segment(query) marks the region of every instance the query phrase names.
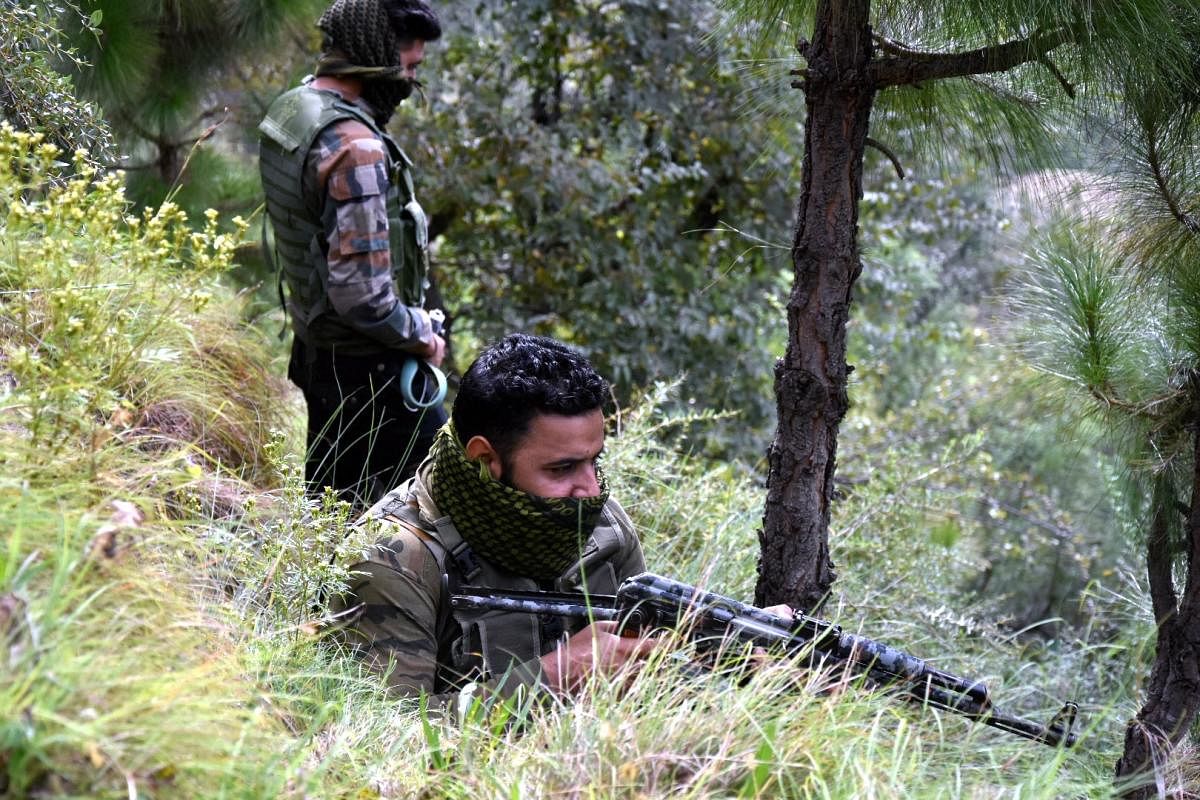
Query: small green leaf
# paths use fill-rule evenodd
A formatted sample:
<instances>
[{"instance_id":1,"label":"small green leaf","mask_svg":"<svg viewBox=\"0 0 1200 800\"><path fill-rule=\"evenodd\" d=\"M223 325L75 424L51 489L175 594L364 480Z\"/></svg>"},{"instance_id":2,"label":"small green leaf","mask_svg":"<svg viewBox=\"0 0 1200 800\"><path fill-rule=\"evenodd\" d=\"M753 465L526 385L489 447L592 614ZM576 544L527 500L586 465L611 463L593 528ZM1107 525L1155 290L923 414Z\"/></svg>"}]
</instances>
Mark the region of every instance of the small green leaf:
<instances>
[{"instance_id":1,"label":"small green leaf","mask_svg":"<svg viewBox=\"0 0 1200 800\"><path fill-rule=\"evenodd\" d=\"M948 549L953 548L961 536L961 529L954 521L946 520L934 527L930 531L930 538L932 542Z\"/></svg>"},{"instance_id":2,"label":"small green leaf","mask_svg":"<svg viewBox=\"0 0 1200 800\"><path fill-rule=\"evenodd\" d=\"M89 18L89 26L93 28L99 27L103 18L103 9L96 9L91 14Z\"/></svg>"},{"instance_id":3,"label":"small green leaf","mask_svg":"<svg viewBox=\"0 0 1200 800\"><path fill-rule=\"evenodd\" d=\"M775 765L776 755L773 743L775 738L776 726L772 721L765 726L763 732L764 738L756 752L751 763L749 773L739 789L738 796L739 800L748 800L762 796L772 776L772 769Z\"/></svg>"},{"instance_id":4,"label":"small green leaf","mask_svg":"<svg viewBox=\"0 0 1200 800\"><path fill-rule=\"evenodd\" d=\"M442 749L438 730L431 722L428 716L428 697L423 691L419 700L419 715L424 736L428 748L429 768L435 771L444 771L448 765L448 759Z\"/></svg>"}]
</instances>

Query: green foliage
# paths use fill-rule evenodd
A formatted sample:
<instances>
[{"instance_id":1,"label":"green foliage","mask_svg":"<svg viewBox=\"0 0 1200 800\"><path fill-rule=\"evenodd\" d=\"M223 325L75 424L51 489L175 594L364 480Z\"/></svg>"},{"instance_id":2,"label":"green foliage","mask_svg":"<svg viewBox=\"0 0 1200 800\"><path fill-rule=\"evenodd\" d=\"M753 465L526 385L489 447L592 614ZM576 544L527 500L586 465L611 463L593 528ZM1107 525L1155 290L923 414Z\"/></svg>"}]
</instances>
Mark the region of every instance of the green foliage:
<instances>
[{"instance_id":1,"label":"green foliage","mask_svg":"<svg viewBox=\"0 0 1200 800\"><path fill-rule=\"evenodd\" d=\"M132 197L156 205L168 199L193 219L201 218L209 207L218 210L226 221L222 229L234 230L228 223L228 216L239 215L251 220L261 204L261 184L256 165L226 152L222 148L199 145L188 152L186 163L186 178L175 185L165 182L155 171L141 170L126 175L126 191Z\"/></svg>"},{"instance_id":2,"label":"green foliage","mask_svg":"<svg viewBox=\"0 0 1200 800\"><path fill-rule=\"evenodd\" d=\"M924 83L919 86L888 89L877 97L872 113L872 136L905 156L916 153L923 163L932 157L949 164L963 151L975 152L1006 172L1062 163L1064 138L1073 138L1077 129L1067 115L1077 111L1098 112L1111 102L1117 80L1134 75L1133 83L1149 88L1148 75L1163 76L1162 86L1186 87L1194 80L1196 12L1190 5L1146 0L1123 0L1098 6L1040 0L938 0L922 3L877 0L870 4L876 54L886 53L888 47L933 54L965 52L1040 35L1070 31L1074 40L1053 50L1046 59L1001 72ZM719 4L730 11L731 24L751 30L756 55L786 59L778 68L794 66L796 39L810 36L818 3L775 0L724 0ZM793 115L800 104L782 97L765 107L780 115Z\"/></svg>"},{"instance_id":3,"label":"green foliage","mask_svg":"<svg viewBox=\"0 0 1200 800\"><path fill-rule=\"evenodd\" d=\"M986 239L961 249L989 213L963 180L921 181L910 191L878 179L869 214L878 280L866 286L854 344L862 389L839 452L845 480L835 506L833 552L843 577L823 615L960 672L987 678L1006 709L1042 718L1068 696L1084 702L1088 746L1061 757L945 715L895 704L824 677L773 665L746 687L695 679L669 660L631 684L598 682L577 701L445 720L383 697L377 681L316 635L321 599L346 581L345 563L370 532L346 536L343 505L304 500L295 464L301 414L266 371L267 343L239 321L243 307L221 283L238 238L207 216L193 232L177 206L132 214L114 180L84 172L72 184L34 140L6 133L0 292L5 391L0 398L0 512L12 531L0 555L0 639L11 670L0 679L0 768L9 794L190 797L395 796L862 797L1110 796L1108 767L1150 631L1137 586L1117 581L1126 566L1105 540L1124 481L1105 453L1057 447L1057 417L1031 399L1018 367L989 347L988 319L962 313L1005 267L988 263ZM747 295L728 277L707 293L694 290L709 278L685 271L720 252L716 237L678 238L667 205L706 188L703 171L673 168L713 156L736 176L746 170L736 137L750 138L746 120L703 117L690 106L621 96L681 87L683 51L651 69L653 48L678 45L668 14L666 45L645 34L661 9L547 5L533 22L479 16L491 57L451 44L453 72L480 84L440 104L418 136L425 166L447 151L457 159L438 195L480 191L483 217L449 216L439 261L450 268L474 254L512 256L510 268L448 293L468 341L488 338L504 312L487 305L504 290L520 301L518 321L582 340L593 327L629 348L645 339L660 350L614 353L639 380L656 374L637 359L693 365L691 383L656 390L624 409L605 456L614 488L643 531L650 568L741 598L752 594L762 487L743 468L682 457L699 425L733 442L746 422L713 412L720 369L766 382L746 361L752 344L730 356L702 335L671 351L678 303L752 304L777 280L761 249L747 254ZM561 253L540 272L520 258L546 234L588 247L585 258L617 260L619 279L579 278ZM642 292L658 326L637 327L623 317L593 319L552 299L560 281L578 305ZM530 121L538 85L554 86L554 53L564 74L562 116L552 124ZM537 37L518 65L495 62L514 33ZM1044 618L1046 604L1081 627L1041 625L1033 638L1016 631ZM733 132L712 149L685 144L704 127ZM613 217L644 256L594 213L633 196ZM654 128L687 158L646 147L641 136ZM633 48L622 82L603 82L623 53L614 41ZM538 180L567 192L567 209L539 196ZM654 123L621 112L640 104L663 111ZM731 221L763 237L779 223L767 210L761 228ZM494 103L490 124L475 122L475 102ZM908 221L919 213L944 221L919 232ZM749 342L772 335L756 316ZM783 177L763 161L762 187ZM598 244L580 218L611 234ZM600 361L609 340L586 339ZM737 183L728 210L754 186ZM719 78L720 106L734 88Z\"/></svg>"},{"instance_id":4,"label":"green foliage","mask_svg":"<svg viewBox=\"0 0 1200 800\"><path fill-rule=\"evenodd\" d=\"M1142 378L1150 354L1132 342L1139 337L1138 329L1160 317L1128 280L1128 265L1113 253L1106 253L1068 231L1052 242L1050 249L1039 249L1033 254L1018 306L1033 325L1027 347L1037 351L1040 361L1056 374L1075 376L1086 389L1102 394ZM1150 340L1158 339L1158 333L1147 331Z\"/></svg>"},{"instance_id":5,"label":"green foliage","mask_svg":"<svg viewBox=\"0 0 1200 800\"><path fill-rule=\"evenodd\" d=\"M1139 522L1136 539L1144 539L1154 614L1160 624L1153 673L1134 725L1170 730L1168 749L1194 727L1196 712L1185 677L1182 692L1175 681L1195 670L1195 654L1179 647L1175 627L1189 624L1186 610L1200 597L1200 584L1181 566L1193 561L1197 535L1189 508L1196 504L1195 416L1198 400L1196 329L1200 313L1194 272L1200 251L1192 197L1197 185L1195 122L1200 79L1191 60L1182 77L1176 64L1152 63L1142 72L1117 72L1129 106L1114 113L1114 137L1121 145L1105 201L1068 220L1079 238L1054 238L1030 270L1042 270L1026 280L1023 295L1030 358L1057 383L1077 390L1070 399L1080 414L1095 413L1130 471L1133 498L1128 504ZM1162 770L1146 756L1147 741L1131 734L1118 767L1119 776L1147 769L1161 787ZM1193 38L1200 22L1194 8L1179 9L1179 27Z\"/></svg>"},{"instance_id":6,"label":"green foliage","mask_svg":"<svg viewBox=\"0 0 1200 800\"><path fill-rule=\"evenodd\" d=\"M890 165L876 161L869 170L862 212L865 270L857 285L848 357L855 366L854 405L843 426L838 458L841 490L853 496L875 493L876 475L914 474L924 496L907 515L891 503L884 504L889 519L907 518L920 553L933 541L963 563L951 580L955 592L964 592L1009 630L1047 640L1088 617L1080 598L1094 580L1110 580L1127 566L1125 547L1112 526L1131 523L1124 515L1126 485L1119 460L1099 446L1094 431L1033 387L1035 376L1007 352L1006 319L989 310L1016 265L997 232L1004 228L995 193L985 193L968 157L958 174L935 180L887 180ZM853 562L840 571L843 578L856 582L860 566ZM952 469L939 467L952 453Z\"/></svg>"},{"instance_id":7,"label":"green foliage","mask_svg":"<svg viewBox=\"0 0 1200 800\"><path fill-rule=\"evenodd\" d=\"M193 492L184 495L186 516L206 522L192 530L191 539L197 558L205 558L210 592L232 606L230 610L241 622L252 622L262 637L289 639L303 632L312 635L330 597L345 590L352 579L348 567L379 533L372 526L352 527L351 506L329 491L319 498L308 497L299 459L282 431L276 430L264 448L273 470L280 475L281 487L272 493L248 493L234 509L218 509L206 504L204 495Z\"/></svg>"},{"instance_id":8,"label":"green foliage","mask_svg":"<svg viewBox=\"0 0 1200 800\"><path fill-rule=\"evenodd\" d=\"M849 360L857 367L863 397L859 402L873 401L882 415L920 400L964 349L976 347L983 335L976 305L998 286L1008 266L996 254L996 232L1000 226L997 211L980 186L981 176L964 163L959 175L927 179L911 178L901 181L885 177L891 165L879 164L869 171L867 181L873 188L865 192L861 212L865 269L856 286Z\"/></svg>"},{"instance_id":9,"label":"green foliage","mask_svg":"<svg viewBox=\"0 0 1200 800\"><path fill-rule=\"evenodd\" d=\"M291 21L314 18L324 3L318 0L197 0L165 3L154 0L86 0L81 9L99 20L94 31L70 18L67 22L75 45L87 63L75 72L83 94L100 102L130 160L128 170L150 170L167 186L178 180L186 156L197 142L207 139L229 114L229 95L221 91L227 82L226 70L235 69L238 61L261 52L286 35ZM141 199L161 200L161 196L149 195Z\"/></svg>"},{"instance_id":10,"label":"green foliage","mask_svg":"<svg viewBox=\"0 0 1200 800\"><path fill-rule=\"evenodd\" d=\"M272 417L265 399L251 394L264 378L258 366L223 348L219 340L233 323L228 308L209 308L217 278L228 266L238 236L219 232L215 212L198 231L189 228L185 214L170 204L135 216L128 211L119 175L100 176L80 159L75 164L76 177L62 181L54 149L36 136L4 129L0 143L0 201L5 209L3 234L6 247L0 259L0 289L5 312L0 324L6 340L6 366L15 392L12 405L28 435L28 458L50 470L63 459L98 453L111 438L130 428L157 432L166 451L174 438L182 445L200 440L206 457L254 470L265 463L258 445L244 435L245 428ZM204 407L206 393L187 394L202 381L227 387L229 398L243 398L245 405L225 403ZM83 455L75 450L76 437L87 434L95 441ZM184 325L184 317L212 311ZM195 373L197 363L204 363L207 376Z\"/></svg>"},{"instance_id":11,"label":"green foliage","mask_svg":"<svg viewBox=\"0 0 1200 800\"><path fill-rule=\"evenodd\" d=\"M254 331L237 327L227 290L212 281L229 257L211 232L207 244L176 233L177 210L142 216L103 216L120 191L102 181L59 202L66 224L39 205L5 227L5 254L52 239L43 256L135 272L137 285L110 301L131 314L127 329L145 331L111 346L131 353L109 361L122 396L136 407L182 395L177 435L164 450L161 432L115 420L96 469L89 466L89 428L70 419L96 411L68 404L44 419L67 441L51 478L24 445L31 392L42 387L108 385L105 371L66 372L60 357L38 385L19 382L5 401L1 444L7 457L0 509L13 531L0 555L0 609L15 609L0 624L11 669L0 676L0 755L9 793L125 797L131 790L158 797L447 796L545 796L556 794L701 798L761 794L834 798L873 794L964 798L1005 794L1106 796L1107 775L1085 754L1063 757L979 730L968 723L837 685L838 675L798 674L790 663L771 664L747 687L694 677L668 657L622 692L623 681L595 683L572 705L548 704L456 719L421 715L416 703L386 700L377 681L314 633L313 598L346 577L327 558L362 545L362 539L343 540L344 507L302 501L294 457L271 417L228 429L251 441L222 458L212 457L210 428L287 405L279 396L258 407L253 398L272 389L260 374L233 385L219 364L262 360ZM752 587L758 488L743 472L682 459L662 442L698 420L645 405L624 413L608 457L615 487L645 532L651 568L743 598ZM843 511L873 519L835 552L841 562L860 550L865 574L887 568L894 582L841 622L869 620L877 637L920 653L950 653L965 639L887 620L886 607L934 615L939 605L952 605L954 557L939 546L899 547L911 529L870 508L884 495L862 492ZM987 675L1008 674L1020 654L974 631L974 645L953 662ZM36 328L78 365L100 360L86 324L69 336ZM918 480L881 478L871 489L889 493L894 511L912 508ZM82 202L95 222L88 239L122 256L89 260L72 210ZM186 369L135 354L178 348ZM49 312L29 293L3 296L28 306L31 320ZM115 513L111 498L131 498L146 516ZM220 311L221 339L205 337L205 318ZM117 311L99 301L86 318L108 322ZM135 252L156 253L155 267L136 272ZM1042 673L1025 673L1027 683L1054 691ZM199 310L187 300L200 290L214 294ZM1050 673L1063 656L1047 652L1041 669ZM179 330L197 337L194 349L180 348ZM170 394L150 375L169 369ZM281 484L268 493L238 477ZM10 154L38 145L16 137ZM1028 708L1042 698L1019 696Z\"/></svg>"},{"instance_id":12,"label":"green foliage","mask_svg":"<svg viewBox=\"0 0 1200 800\"><path fill-rule=\"evenodd\" d=\"M1095 402L1090 411L1101 414L1125 458L1153 472L1174 471L1180 486L1186 485L1191 453L1189 374L1200 354L1189 349L1197 306L1187 304L1194 282L1190 268L1172 269L1162 262L1151 268L1094 235L1056 237L1034 255L1021 287L1018 306L1028 327L1023 344L1028 358L1047 374L1084 390Z\"/></svg>"},{"instance_id":13,"label":"green foliage","mask_svg":"<svg viewBox=\"0 0 1200 800\"><path fill-rule=\"evenodd\" d=\"M111 156L111 143L108 130L96 107L78 99L69 79L56 69L64 62L83 67L78 55L64 44L62 35L45 3L38 2L28 7L15 3L0 4L0 111L0 118L23 131L42 134L61 151L68 153L83 150L91 164L97 164ZM80 19L79 11L73 4L67 3L65 12ZM80 22L87 29L95 29L94 19Z\"/></svg>"},{"instance_id":14,"label":"green foliage","mask_svg":"<svg viewBox=\"0 0 1200 800\"><path fill-rule=\"evenodd\" d=\"M791 664L773 664L745 687L698 679L667 658L621 693L622 682L598 682L571 706L551 703L450 719L420 713L415 703L389 701L356 662L317 636L320 600L346 580L345 565L372 533L345 534L345 506L304 500L291 442L302 438L269 411L289 407L261 372L232 370L265 361L256 332L236 325L238 310L219 281L235 245L206 218L202 231L188 230L176 209L131 215L111 178L52 180L53 155L32 138L8 131L4 137L7 188L24 199L4 221L3 275L7 318L25 317L36 338L14 323L3 330L6 355L22 346L44 371L14 375L1 410L0 449L6 461L0 506L11 532L0 554L0 628L10 669L0 679L0 760L7 793L118 797L131 791L158 797L401 796L419 793L468 797L592 792L604 796L859 796L864 793L965 797L1012 792L1101 796L1107 776L1081 759L1067 762L953 719L887 701L852 688L827 693L837 675L797 674ZM650 568L742 598L752 591L759 489L746 473L679 457L669 443L696 425L738 424L732 419L662 410L665 387L622 415L607 456L614 487L645 533ZM838 512L849 534L836 544L835 557L863 576L885 572L896 578L887 590L850 584L859 606L835 613L844 624L866 622L875 637L923 654L957 653L949 665L972 674L1008 676L1024 655L990 639L990 625L922 628L918 622L962 609L952 587L964 568L960 549L909 541L918 519L941 516L924 484L899 468L921 468L917 459L874 462L878 480L856 490ZM1047 647L1022 674L1029 694L1004 686L1005 706L1040 714L1050 701L1034 691L1067 692L1048 676L1090 662ZM78 293L75 326L35 287L81 289L71 278L97 285L132 281L122 292ZM172 429L137 421L145 408L175 407ZM934 465L948 475L967 462L951 453ZM1111 718L1097 701L1089 718L1103 731ZM112 397L112 407L78 398ZM59 442L52 462L40 451ZM960 542L976 535L964 522Z\"/></svg>"},{"instance_id":15,"label":"green foliage","mask_svg":"<svg viewBox=\"0 0 1200 800\"><path fill-rule=\"evenodd\" d=\"M247 479L273 484L264 428L278 423L278 410L251 340L239 343L236 303L211 303L237 239L218 232L215 216L193 231L174 206L134 215L123 198L120 176L100 175L80 157L68 168L44 138L3 126L0 137L0 346L5 370L0 423L0 512L10 524L0 563L0 633L7 665L0 680L0 790L15 797L43 794L104 797L127 796L132 785L159 795L208 796L235 789L245 795L273 796L281 786L251 765L286 751L280 727L255 688L239 682L247 655L234 649L233 629L218 627L197 600L192 561L185 556L188 526L179 522L195 509L216 516L241 503Z\"/></svg>"},{"instance_id":16,"label":"green foliage","mask_svg":"<svg viewBox=\"0 0 1200 800\"><path fill-rule=\"evenodd\" d=\"M773 327L764 297L777 292L782 253L767 242L786 228L792 208L785 188L796 168L788 153L767 147L754 122L739 111L748 100L734 70L739 42L706 39L717 18L704 4L683 0L666 3L551 2L445 4L447 43L427 58L428 106L415 111L402 107L395 128L417 165L422 201L432 212L438 239L434 259L438 284L465 348L518 328L558 336L583 347L615 384L622 403L652 381L686 373L681 399L702 399L708 407L741 410L744 428L731 443L742 452L760 449L770 412L770 359L757 346Z\"/></svg>"}]
</instances>

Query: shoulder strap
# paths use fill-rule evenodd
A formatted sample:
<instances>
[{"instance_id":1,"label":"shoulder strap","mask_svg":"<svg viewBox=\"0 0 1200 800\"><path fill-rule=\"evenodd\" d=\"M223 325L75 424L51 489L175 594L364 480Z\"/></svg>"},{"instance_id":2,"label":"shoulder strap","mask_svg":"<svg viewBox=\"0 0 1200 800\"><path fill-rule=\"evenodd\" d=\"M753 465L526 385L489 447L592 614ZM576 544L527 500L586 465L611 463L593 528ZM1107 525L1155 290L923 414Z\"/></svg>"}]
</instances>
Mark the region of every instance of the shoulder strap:
<instances>
[{"instance_id":1,"label":"shoulder strap","mask_svg":"<svg viewBox=\"0 0 1200 800\"><path fill-rule=\"evenodd\" d=\"M449 517L443 517L433 522L438 531L436 538L422 527L418 510L409 505L405 496L396 496L380 509L380 516L403 527L424 543L434 557L444 575L449 575L447 568L447 554L458 575L450 576L451 584L469 583L479 575L481 567L473 551L449 521Z\"/></svg>"}]
</instances>

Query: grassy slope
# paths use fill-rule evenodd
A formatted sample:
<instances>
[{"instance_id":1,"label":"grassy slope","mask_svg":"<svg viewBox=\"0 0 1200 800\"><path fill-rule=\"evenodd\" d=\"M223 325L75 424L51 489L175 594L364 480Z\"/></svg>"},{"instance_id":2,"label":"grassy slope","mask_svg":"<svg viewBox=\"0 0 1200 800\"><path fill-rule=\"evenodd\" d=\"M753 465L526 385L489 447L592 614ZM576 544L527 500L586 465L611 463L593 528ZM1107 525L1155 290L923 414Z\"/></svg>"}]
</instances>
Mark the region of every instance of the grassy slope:
<instances>
[{"instance_id":1,"label":"grassy slope","mask_svg":"<svg viewBox=\"0 0 1200 800\"><path fill-rule=\"evenodd\" d=\"M1068 756L944 716L858 694L808 692L837 676L806 676L778 664L744 688L686 678L669 662L636 681L625 695L598 684L578 703L541 709L519 726L503 718L423 723L414 704L389 702L354 663L323 645L312 623L312 599L346 577L328 558L362 545L345 534L345 510L305 503L296 473L297 407L268 369L264 337L240 324L239 299L219 283L234 243L214 231L195 235L171 208L129 218L117 182L47 181L57 170L38 142L0 133L0 292L0 514L6 534L0 561L0 794L15 797L750 797L1104 797L1121 721L1129 712L1123 668L1102 646L1057 648L1031 660L1011 644L996 643L988 623L927 626L939 608L957 608L952 586L962 564L913 535L922 520L907 509L929 506L912 465L880 464L881 478L843 502L837 546L845 596L863 599L842 621L867 620L869 634L922 655L957 654L939 665L998 681L1009 710L1042 715L1068 694L1088 701L1088 744ZM651 568L743 598L751 593L760 492L748 475L690 464L656 445L653 402L629 418L611 444L610 473L644 533ZM957 467L951 453L939 468Z\"/></svg>"}]
</instances>

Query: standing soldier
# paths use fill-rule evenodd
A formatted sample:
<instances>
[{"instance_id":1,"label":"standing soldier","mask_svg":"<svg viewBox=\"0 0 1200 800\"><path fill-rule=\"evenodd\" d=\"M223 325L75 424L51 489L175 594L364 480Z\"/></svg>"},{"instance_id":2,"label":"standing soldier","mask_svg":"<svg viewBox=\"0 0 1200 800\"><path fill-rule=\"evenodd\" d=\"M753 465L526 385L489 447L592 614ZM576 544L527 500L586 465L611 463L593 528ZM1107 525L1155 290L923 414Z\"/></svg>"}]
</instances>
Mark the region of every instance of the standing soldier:
<instances>
[{"instance_id":1,"label":"standing soldier","mask_svg":"<svg viewBox=\"0 0 1200 800\"><path fill-rule=\"evenodd\" d=\"M414 193L410 160L384 128L396 108L418 85L415 75L427 42L440 38L442 28L434 11L424 0L335 0L318 20L325 39L315 75L274 101L261 125L260 166L274 242L294 337L288 377L303 390L308 409L306 476L311 493L330 485L342 499L368 505L415 470L447 417L441 403L446 387L438 367L444 355L440 311L426 312L428 223Z\"/></svg>"}]
</instances>

